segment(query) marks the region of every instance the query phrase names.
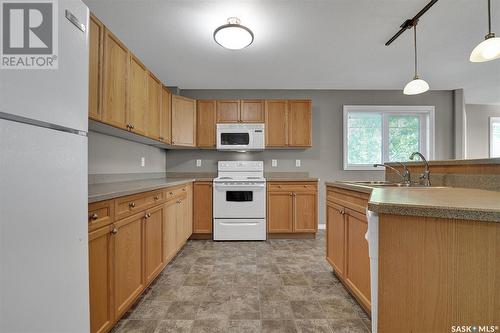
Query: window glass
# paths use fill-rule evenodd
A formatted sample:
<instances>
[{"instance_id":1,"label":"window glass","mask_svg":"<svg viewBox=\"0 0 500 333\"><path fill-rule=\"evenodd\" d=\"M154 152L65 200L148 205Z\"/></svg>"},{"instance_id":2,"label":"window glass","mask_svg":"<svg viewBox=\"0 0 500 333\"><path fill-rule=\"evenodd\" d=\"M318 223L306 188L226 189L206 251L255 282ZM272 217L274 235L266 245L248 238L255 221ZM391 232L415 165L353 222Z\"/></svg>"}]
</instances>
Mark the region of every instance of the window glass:
<instances>
[{"instance_id":1,"label":"window glass","mask_svg":"<svg viewBox=\"0 0 500 333\"><path fill-rule=\"evenodd\" d=\"M389 140L388 150L389 156L389 161L408 161L412 152L419 151L421 150L420 143L420 120L419 116L413 115L389 115L388 118L389 130L388 134Z\"/></svg>"},{"instance_id":2,"label":"window glass","mask_svg":"<svg viewBox=\"0 0 500 333\"><path fill-rule=\"evenodd\" d=\"M372 165L375 163L380 163L382 155L382 118L381 114L373 113L359 113L353 112L348 114L348 164L353 165Z\"/></svg>"}]
</instances>

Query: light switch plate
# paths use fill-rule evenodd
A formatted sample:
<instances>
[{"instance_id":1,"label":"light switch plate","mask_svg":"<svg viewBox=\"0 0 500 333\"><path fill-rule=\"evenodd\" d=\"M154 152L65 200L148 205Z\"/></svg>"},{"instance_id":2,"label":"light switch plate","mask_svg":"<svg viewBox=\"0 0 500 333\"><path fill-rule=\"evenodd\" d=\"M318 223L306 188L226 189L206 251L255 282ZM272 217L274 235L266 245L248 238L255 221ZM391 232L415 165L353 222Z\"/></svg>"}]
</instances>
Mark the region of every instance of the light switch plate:
<instances>
[{"instance_id":1,"label":"light switch plate","mask_svg":"<svg viewBox=\"0 0 500 333\"><path fill-rule=\"evenodd\" d=\"M277 167L277 160L276 159L272 159L272 167Z\"/></svg>"},{"instance_id":2,"label":"light switch plate","mask_svg":"<svg viewBox=\"0 0 500 333\"><path fill-rule=\"evenodd\" d=\"M202 164L201 159L197 159L196 162L196 167L201 167L201 162Z\"/></svg>"},{"instance_id":3,"label":"light switch plate","mask_svg":"<svg viewBox=\"0 0 500 333\"><path fill-rule=\"evenodd\" d=\"M295 159L295 166L297 167L301 167L301 160L297 159L296 161Z\"/></svg>"},{"instance_id":4,"label":"light switch plate","mask_svg":"<svg viewBox=\"0 0 500 333\"><path fill-rule=\"evenodd\" d=\"M141 157L140 163L141 167L145 167L145 161L146 163L145 158L146 157Z\"/></svg>"}]
</instances>

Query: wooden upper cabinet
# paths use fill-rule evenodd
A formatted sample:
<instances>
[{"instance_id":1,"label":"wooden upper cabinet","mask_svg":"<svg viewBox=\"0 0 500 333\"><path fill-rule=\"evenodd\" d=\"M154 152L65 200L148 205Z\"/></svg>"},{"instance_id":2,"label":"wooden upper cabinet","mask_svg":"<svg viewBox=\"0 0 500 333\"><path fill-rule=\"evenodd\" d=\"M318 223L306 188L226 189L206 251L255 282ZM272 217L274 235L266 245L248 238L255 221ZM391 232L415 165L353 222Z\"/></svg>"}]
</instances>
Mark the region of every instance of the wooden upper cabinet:
<instances>
[{"instance_id":1,"label":"wooden upper cabinet","mask_svg":"<svg viewBox=\"0 0 500 333\"><path fill-rule=\"evenodd\" d=\"M293 194L294 220L294 232L317 232L317 192L296 192Z\"/></svg>"},{"instance_id":2,"label":"wooden upper cabinet","mask_svg":"<svg viewBox=\"0 0 500 333\"><path fill-rule=\"evenodd\" d=\"M104 25L91 13L89 24L89 118L96 120L101 120L102 88L102 76L103 54L103 47Z\"/></svg>"},{"instance_id":3,"label":"wooden upper cabinet","mask_svg":"<svg viewBox=\"0 0 500 333\"><path fill-rule=\"evenodd\" d=\"M293 232L293 192L268 192L267 217L268 233L289 233Z\"/></svg>"},{"instance_id":4,"label":"wooden upper cabinet","mask_svg":"<svg viewBox=\"0 0 500 333\"><path fill-rule=\"evenodd\" d=\"M196 101L192 99L176 95L172 95L172 145L195 147L196 143Z\"/></svg>"},{"instance_id":5,"label":"wooden upper cabinet","mask_svg":"<svg viewBox=\"0 0 500 333\"><path fill-rule=\"evenodd\" d=\"M164 261L163 240L164 225L163 221L164 217L164 206L162 205L146 211L144 220L145 248L145 275L146 283L151 282L158 274L162 270Z\"/></svg>"},{"instance_id":6,"label":"wooden upper cabinet","mask_svg":"<svg viewBox=\"0 0 500 333\"><path fill-rule=\"evenodd\" d=\"M217 108L216 113L217 111L216 123L235 123L239 122L240 118L240 100L217 100Z\"/></svg>"},{"instance_id":7,"label":"wooden upper cabinet","mask_svg":"<svg viewBox=\"0 0 500 333\"><path fill-rule=\"evenodd\" d=\"M212 148L216 146L216 106L217 102L214 100L198 100L197 103L197 146L204 148Z\"/></svg>"},{"instance_id":8,"label":"wooden upper cabinet","mask_svg":"<svg viewBox=\"0 0 500 333\"><path fill-rule=\"evenodd\" d=\"M212 234L212 221L213 217L212 210L212 182L195 182L194 185L193 202L194 206L193 213L193 233L208 234Z\"/></svg>"},{"instance_id":9,"label":"wooden upper cabinet","mask_svg":"<svg viewBox=\"0 0 500 333\"><path fill-rule=\"evenodd\" d=\"M103 84L102 121L116 127L127 129L127 118L126 113L128 102L128 77L129 59L130 55L127 49L109 30L105 29L104 36L104 51L103 74Z\"/></svg>"},{"instance_id":10,"label":"wooden upper cabinet","mask_svg":"<svg viewBox=\"0 0 500 333\"><path fill-rule=\"evenodd\" d=\"M112 226L107 226L89 233L88 238L89 268L90 314L90 333L106 333L113 327L114 319L113 308L111 304L112 296L112 267L111 230Z\"/></svg>"},{"instance_id":11,"label":"wooden upper cabinet","mask_svg":"<svg viewBox=\"0 0 500 333\"><path fill-rule=\"evenodd\" d=\"M130 56L130 65L129 96L129 105L127 119L127 123L129 126L129 130L142 135L145 135L147 126L146 119L146 115L148 108L148 92L147 88L148 82L148 77L147 68L134 56Z\"/></svg>"},{"instance_id":12,"label":"wooden upper cabinet","mask_svg":"<svg viewBox=\"0 0 500 333\"><path fill-rule=\"evenodd\" d=\"M312 147L312 125L311 104L311 100L288 100L288 129L289 133L288 140L288 145L295 147Z\"/></svg>"},{"instance_id":13,"label":"wooden upper cabinet","mask_svg":"<svg viewBox=\"0 0 500 333\"><path fill-rule=\"evenodd\" d=\"M160 141L170 144L171 142L171 93L167 87L163 86L161 90L161 116L160 133L161 131L160 137Z\"/></svg>"},{"instance_id":14,"label":"wooden upper cabinet","mask_svg":"<svg viewBox=\"0 0 500 333\"><path fill-rule=\"evenodd\" d=\"M326 238L327 248L327 252L326 256L328 261L332 266L338 275L342 276L344 275L345 259L345 231L344 208L329 202L327 204Z\"/></svg>"},{"instance_id":15,"label":"wooden upper cabinet","mask_svg":"<svg viewBox=\"0 0 500 333\"><path fill-rule=\"evenodd\" d=\"M265 130L266 140L265 142L267 147L284 147L288 145L288 141L287 106L287 100L265 100Z\"/></svg>"},{"instance_id":16,"label":"wooden upper cabinet","mask_svg":"<svg viewBox=\"0 0 500 333\"><path fill-rule=\"evenodd\" d=\"M264 123L264 100L240 100L240 122L249 123Z\"/></svg>"},{"instance_id":17,"label":"wooden upper cabinet","mask_svg":"<svg viewBox=\"0 0 500 333\"><path fill-rule=\"evenodd\" d=\"M147 81L148 81L148 97L147 120L147 136L153 139L162 141L161 130L162 115L161 110L162 89L162 85L160 81L151 73L149 73Z\"/></svg>"}]
</instances>

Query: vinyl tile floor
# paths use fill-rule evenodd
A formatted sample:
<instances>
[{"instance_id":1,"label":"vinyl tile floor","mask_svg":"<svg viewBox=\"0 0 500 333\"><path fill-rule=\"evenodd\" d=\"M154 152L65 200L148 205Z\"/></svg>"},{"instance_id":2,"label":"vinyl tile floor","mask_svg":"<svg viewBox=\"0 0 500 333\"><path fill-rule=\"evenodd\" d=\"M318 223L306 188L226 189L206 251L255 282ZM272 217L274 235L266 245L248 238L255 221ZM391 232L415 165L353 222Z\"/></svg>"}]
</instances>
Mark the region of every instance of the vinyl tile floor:
<instances>
[{"instance_id":1,"label":"vinyl tile floor","mask_svg":"<svg viewBox=\"0 0 500 333\"><path fill-rule=\"evenodd\" d=\"M337 279L325 258L325 242L324 231L320 231L316 239L300 240L269 240L265 242L217 242L202 240L189 241L146 291L133 307L115 327L113 333L218 332L325 332L370 333L370 319Z\"/></svg>"}]
</instances>

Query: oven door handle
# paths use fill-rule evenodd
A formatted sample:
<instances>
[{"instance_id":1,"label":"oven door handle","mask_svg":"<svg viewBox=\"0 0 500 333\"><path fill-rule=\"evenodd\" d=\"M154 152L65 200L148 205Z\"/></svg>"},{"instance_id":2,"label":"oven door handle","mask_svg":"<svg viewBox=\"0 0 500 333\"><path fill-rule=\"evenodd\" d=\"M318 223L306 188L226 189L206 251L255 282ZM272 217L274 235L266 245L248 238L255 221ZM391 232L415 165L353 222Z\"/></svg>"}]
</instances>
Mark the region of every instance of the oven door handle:
<instances>
[{"instance_id":1,"label":"oven door handle","mask_svg":"<svg viewBox=\"0 0 500 333\"><path fill-rule=\"evenodd\" d=\"M227 185L214 183L214 188L217 189L235 189L240 188L251 189L253 188L258 190L263 189L266 187L265 183L256 185L255 184L251 185L237 184L239 185Z\"/></svg>"},{"instance_id":2,"label":"oven door handle","mask_svg":"<svg viewBox=\"0 0 500 333\"><path fill-rule=\"evenodd\" d=\"M252 222L243 222L245 223L237 222L233 223L221 222L217 222L221 225L232 226L238 225L239 226L254 226L259 224L256 222L250 223Z\"/></svg>"}]
</instances>

